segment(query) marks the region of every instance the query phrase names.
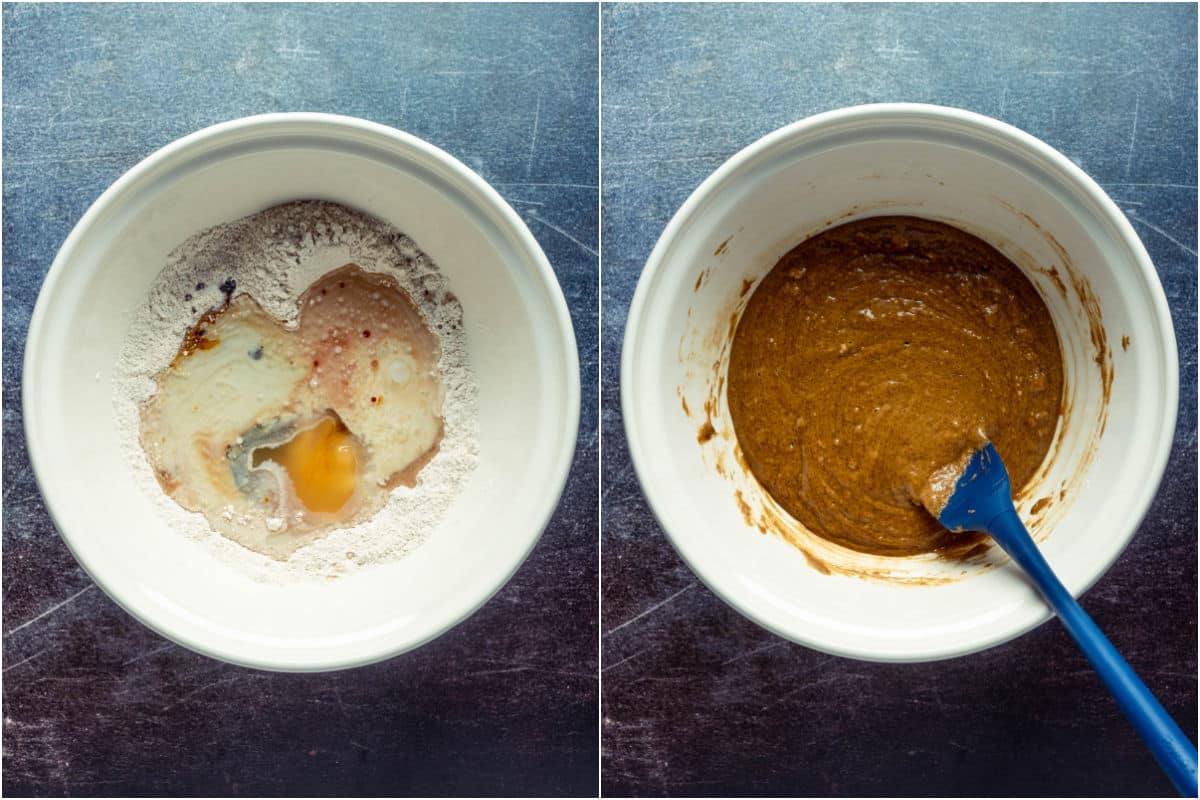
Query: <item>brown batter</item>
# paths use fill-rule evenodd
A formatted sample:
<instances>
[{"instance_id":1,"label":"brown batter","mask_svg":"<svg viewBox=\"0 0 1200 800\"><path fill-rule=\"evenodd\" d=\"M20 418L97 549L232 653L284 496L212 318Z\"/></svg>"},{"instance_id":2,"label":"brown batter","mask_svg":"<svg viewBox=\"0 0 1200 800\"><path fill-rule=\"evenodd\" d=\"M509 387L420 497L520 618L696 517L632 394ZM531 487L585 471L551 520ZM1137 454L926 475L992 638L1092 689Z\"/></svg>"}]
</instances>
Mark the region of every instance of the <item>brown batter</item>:
<instances>
[{"instance_id":1,"label":"brown batter","mask_svg":"<svg viewBox=\"0 0 1200 800\"><path fill-rule=\"evenodd\" d=\"M1004 459L1016 490L1028 481L1048 452L1060 412L1064 383L1061 351L1050 313L1033 285L1014 264L982 240L948 225L911 217L878 217L845 224L805 241L785 255L754 291L738 324L731 348L728 377L728 402L737 439L752 473L782 507L816 534L853 549L883 555L912 555L964 543L963 534L948 533L920 503L937 494L936 472L990 438Z\"/></svg>"}]
</instances>

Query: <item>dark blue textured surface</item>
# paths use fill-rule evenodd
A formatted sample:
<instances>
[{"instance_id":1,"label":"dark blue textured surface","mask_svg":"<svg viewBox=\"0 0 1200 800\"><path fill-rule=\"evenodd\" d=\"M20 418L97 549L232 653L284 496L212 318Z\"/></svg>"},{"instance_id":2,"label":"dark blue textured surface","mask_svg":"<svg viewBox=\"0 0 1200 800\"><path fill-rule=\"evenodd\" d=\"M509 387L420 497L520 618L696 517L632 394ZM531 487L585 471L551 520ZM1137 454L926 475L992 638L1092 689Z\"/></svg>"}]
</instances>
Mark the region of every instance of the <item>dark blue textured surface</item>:
<instances>
[{"instance_id":1,"label":"dark blue textured surface","mask_svg":"<svg viewBox=\"0 0 1200 800\"><path fill-rule=\"evenodd\" d=\"M592 794L596 786L596 585L597 155L596 6L261 5L19 6L4 8L3 364L4 390L4 794L213 794L217 795ZM414 653L349 673L302 676L274 675L223 665L174 646L143 628L93 587L54 532L30 473L21 429L20 374L25 334L39 286L60 243L90 203L117 177L158 147L209 124L255 113L299 110L350 114L400 128L438 145L481 174L524 216L554 266L574 318L584 380L580 446L562 504L537 549L507 587L466 623Z\"/></svg>"},{"instance_id":2,"label":"dark blue textured surface","mask_svg":"<svg viewBox=\"0 0 1200 800\"><path fill-rule=\"evenodd\" d=\"M883 665L846 661L786 643L745 620L701 586L668 544L645 504L627 455L619 406L618 359L627 309L642 267L659 233L690 192L730 155L769 131L816 112L867 102L916 101L963 107L1013 123L1060 149L1098 180L1128 215L1159 270L1174 315L1182 379L1179 423L1167 479L1133 544L1082 602L1187 733L1195 738L1197 718L1196 573L1196 10L1194 6L974 5L623 5L604 8L602 353L603 499L603 783L607 794L945 795L1168 795L1172 788L1067 636L1055 622L986 653L930 665Z\"/></svg>"}]
</instances>

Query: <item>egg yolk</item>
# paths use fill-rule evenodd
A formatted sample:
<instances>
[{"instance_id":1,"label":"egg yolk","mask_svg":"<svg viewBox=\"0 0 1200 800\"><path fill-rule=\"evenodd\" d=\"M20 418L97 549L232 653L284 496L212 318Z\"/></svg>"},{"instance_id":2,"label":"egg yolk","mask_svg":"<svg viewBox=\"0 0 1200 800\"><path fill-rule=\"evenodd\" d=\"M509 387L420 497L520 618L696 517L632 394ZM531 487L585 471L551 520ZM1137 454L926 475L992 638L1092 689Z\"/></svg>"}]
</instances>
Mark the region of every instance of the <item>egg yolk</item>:
<instances>
[{"instance_id":1,"label":"egg yolk","mask_svg":"<svg viewBox=\"0 0 1200 800\"><path fill-rule=\"evenodd\" d=\"M277 447L260 449L254 453L253 464L257 466L266 460L273 461L286 471L290 479L296 496L310 511L330 513L340 510L354 493L357 481L358 459L355 440L347 428L337 419L326 417L315 425L296 434L290 441Z\"/></svg>"}]
</instances>

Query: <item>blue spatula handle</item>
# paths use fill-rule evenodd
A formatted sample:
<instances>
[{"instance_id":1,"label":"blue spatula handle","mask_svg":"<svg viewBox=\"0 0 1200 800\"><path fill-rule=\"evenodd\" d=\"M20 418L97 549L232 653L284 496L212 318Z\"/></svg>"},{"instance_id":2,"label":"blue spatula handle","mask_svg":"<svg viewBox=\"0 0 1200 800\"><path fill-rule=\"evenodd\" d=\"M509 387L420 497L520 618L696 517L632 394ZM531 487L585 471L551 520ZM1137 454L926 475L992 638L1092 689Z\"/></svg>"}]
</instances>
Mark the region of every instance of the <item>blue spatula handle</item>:
<instances>
[{"instance_id":1,"label":"blue spatula handle","mask_svg":"<svg viewBox=\"0 0 1200 800\"><path fill-rule=\"evenodd\" d=\"M988 531L1007 553L1025 570L1089 660L1182 797L1197 797L1197 750L1127 663L1053 573L1015 512L1008 511L996 517L988 526Z\"/></svg>"}]
</instances>

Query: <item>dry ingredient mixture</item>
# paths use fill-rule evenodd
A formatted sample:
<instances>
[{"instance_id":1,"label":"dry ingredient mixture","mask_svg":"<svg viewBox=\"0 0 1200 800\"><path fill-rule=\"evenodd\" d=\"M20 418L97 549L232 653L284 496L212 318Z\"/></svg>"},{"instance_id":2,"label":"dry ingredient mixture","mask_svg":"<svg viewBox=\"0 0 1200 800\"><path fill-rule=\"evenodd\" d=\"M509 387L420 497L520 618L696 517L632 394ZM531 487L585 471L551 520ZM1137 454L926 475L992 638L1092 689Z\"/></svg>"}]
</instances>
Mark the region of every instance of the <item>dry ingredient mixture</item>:
<instances>
[{"instance_id":1,"label":"dry ingredient mixture","mask_svg":"<svg viewBox=\"0 0 1200 800\"><path fill-rule=\"evenodd\" d=\"M178 246L133 317L116 376L115 404L122 443L134 474L171 528L207 545L216 556L266 581L334 576L367 564L400 558L422 542L436 526L478 461L476 391L469 367L460 304L433 262L410 239L381 221L331 202L298 200L204 231ZM216 516L212 503L182 491L173 472L217 476L209 483L263 503L263 509L230 503ZM244 407L264 411L243 433L236 418ZM210 512L209 520L180 506L163 491L175 492L180 503ZM171 430L203 447L175 447ZM290 477L275 482L267 469Z\"/></svg>"},{"instance_id":2,"label":"dry ingredient mixture","mask_svg":"<svg viewBox=\"0 0 1200 800\"><path fill-rule=\"evenodd\" d=\"M938 471L961 462L965 454L990 439L1004 458L1016 490L1030 479L1049 451L1060 414L1064 382L1061 350L1049 309L1020 269L984 241L948 225L913 217L877 217L842 225L808 239L786 254L756 288L742 315L733 338L728 371L728 403L739 445L753 474L778 504L815 534L858 551L889 556L913 555L962 544L964 534L948 533L922 505L939 506L946 488Z\"/></svg>"}]
</instances>

